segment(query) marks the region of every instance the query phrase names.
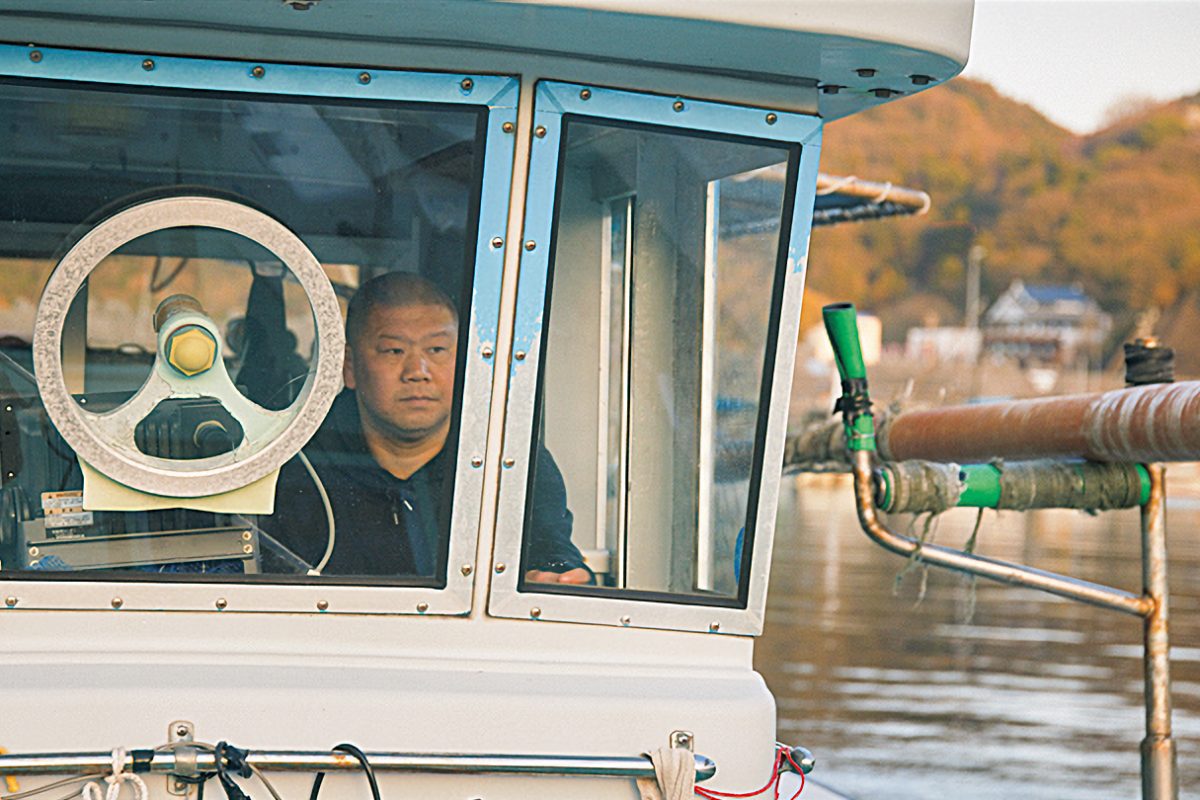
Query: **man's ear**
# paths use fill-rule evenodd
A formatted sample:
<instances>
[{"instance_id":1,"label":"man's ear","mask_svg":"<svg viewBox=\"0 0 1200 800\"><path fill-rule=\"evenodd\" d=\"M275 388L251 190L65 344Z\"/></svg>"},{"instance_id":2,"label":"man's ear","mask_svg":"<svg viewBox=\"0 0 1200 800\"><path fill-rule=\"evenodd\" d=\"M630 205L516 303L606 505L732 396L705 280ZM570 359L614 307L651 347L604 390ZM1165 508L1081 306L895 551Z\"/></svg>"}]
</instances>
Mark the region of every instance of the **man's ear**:
<instances>
[{"instance_id":1,"label":"man's ear","mask_svg":"<svg viewBox=\"0 0 1200 800\"><path fill-rule=\"evenodd\" d=\"M356 389L354 377L353 350L347 343L345 349L343 367L343 380L345 387L352 390Z\"/></svg>"}]
</instances>

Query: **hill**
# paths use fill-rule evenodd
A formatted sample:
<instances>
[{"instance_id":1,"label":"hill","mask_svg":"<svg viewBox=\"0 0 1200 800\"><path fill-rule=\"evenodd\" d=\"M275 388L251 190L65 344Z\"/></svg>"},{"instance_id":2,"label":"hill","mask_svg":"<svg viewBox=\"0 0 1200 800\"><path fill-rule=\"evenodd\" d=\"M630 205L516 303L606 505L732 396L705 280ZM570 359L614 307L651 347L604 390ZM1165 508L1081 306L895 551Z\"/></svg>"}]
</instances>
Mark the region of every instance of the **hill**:
<instances>
[{"instance_id":1,"label":"hill","mask_svg":"<svg viewBox=\"0 0 1200 800\"><path fill-rule=\"evenodd\" d=\"M825 172L892 181L929 191L934 203L928 216L818 229L813 234L810 285L831 296L854 301L881 315L888 340L902 339L906 328L936 314L943 324L956 324L962 317L966 252L974 242L987 248L982 289L986 304L1018 277L1031 282L1080 283L1117 319L1116 336L1127 334L1138 314L1154 306L1165 313L1189 297L1188 288L1200 285L1200 95L1133 110L1104 130L1082 137L1055 125L1030 107L1006 97L987 84L959 78L942 88L828 125L825 133L821 167Z\"/></svg>"}]
</instances>

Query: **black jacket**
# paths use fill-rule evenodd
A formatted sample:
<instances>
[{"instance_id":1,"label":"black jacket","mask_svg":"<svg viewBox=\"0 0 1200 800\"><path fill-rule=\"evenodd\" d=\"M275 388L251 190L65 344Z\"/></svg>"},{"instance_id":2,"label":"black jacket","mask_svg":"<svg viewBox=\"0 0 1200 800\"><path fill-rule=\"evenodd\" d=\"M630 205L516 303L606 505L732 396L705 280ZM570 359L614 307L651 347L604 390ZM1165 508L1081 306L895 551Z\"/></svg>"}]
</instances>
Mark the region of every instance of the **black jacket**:
<instances>
[{"instance_id":1,"label":"black jacket","mask_svg":"<svg viewBox=\"0 0 1200 800\"><path fill-rule=\"evenodd\" d=\"M372 456L363 437L355 393L346 389L335 401L325 421L304 450L325 487L333 507L337 533L335 548L322 574L441 578L445 573L453 484L453 454L443 450L406 480L395 477L382 468ZM540 449L530 506L525 569L542 569L561 572L584 565L580 552L571 542L572 516L566 505L565 483L549 452ZM277 487L275 513L259 524L269 534L310 565L317 565L326 550L328 533L324 507L313 482L297 457L283 467Z\"/></svg>"}]
</instances>

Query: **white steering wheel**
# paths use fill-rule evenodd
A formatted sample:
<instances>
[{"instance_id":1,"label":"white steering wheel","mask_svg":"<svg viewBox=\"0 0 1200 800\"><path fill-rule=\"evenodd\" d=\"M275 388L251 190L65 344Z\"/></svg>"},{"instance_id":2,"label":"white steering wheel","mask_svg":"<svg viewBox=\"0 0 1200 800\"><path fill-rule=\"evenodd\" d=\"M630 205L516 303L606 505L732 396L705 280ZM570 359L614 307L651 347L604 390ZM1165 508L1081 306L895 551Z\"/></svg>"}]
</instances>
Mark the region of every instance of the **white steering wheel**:
<instances>
[{"instance_id":1,"label":"white steering wheel","mask_svg":"<svg viewBox=\"0 0 1200 800\"><path fill-rule=\"evenodd\" d=\"M37 309L33 345L35 373L43 404L61 435L83 460L113 480L140 491L171 497L202 497L240 488L271 473L296 454L317 430L340 388L345 342L341 313L334 290L314 255L294 233L272 217L235 201L203 196L180 196L142 202L108 217L83 236L60 261L49 278ZM145 234L177 227L204 227L227 231L248 238L274 254L292 273L306 292L314 314L316 333L313 362L297 399L281 411L266 410L244 397L230 380L221 357L222 337L213 322L195 304L165 301L155 319L159 342L151 375L131 399L109 412L90 413L72 398L65 383L61 347L65 317L75 295L92 271L117 248ZM135 428L162 400L204 396L218 399L243 428L243 438L231 451L196 459L170 459L146 455L135 445Z\"/></svg>"}]
</instances>

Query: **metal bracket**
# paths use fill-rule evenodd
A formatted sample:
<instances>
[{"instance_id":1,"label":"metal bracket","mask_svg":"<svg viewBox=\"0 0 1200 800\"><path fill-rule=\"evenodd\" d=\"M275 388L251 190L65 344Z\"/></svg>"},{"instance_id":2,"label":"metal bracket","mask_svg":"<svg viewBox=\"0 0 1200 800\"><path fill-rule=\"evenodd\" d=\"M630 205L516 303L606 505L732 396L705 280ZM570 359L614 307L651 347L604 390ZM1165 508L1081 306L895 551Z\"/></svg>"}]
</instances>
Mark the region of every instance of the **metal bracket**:
<instances>
[{"instance_id":1,"label":"metal bracket","mask_svg":"<svg viewBox=\"0 0 1200 800\"><path fill-rule=\"evenodd\" d=\"M684 749L694 753L694 735L691 731L681 730L674 730L669 737L669 746L673 749Z\"/></svg>"},{"instance_id":2,"label":"metal bracket","mask_svg":"<svg viewBox=\"0 0 1200 800\"><path fill-rule=\"evenodd\" d=\"M186 720L171 721L168 727L168 740L175 755L175 770L166 776L167 788L168 792L173 795L187 797L192 793L194 785L182 780L177 776L193 777L199 774L196 758L197 752L194 747L182 746L174 746L183 743L194 742L194 723Z\"/></svg>"}]
</instances>

